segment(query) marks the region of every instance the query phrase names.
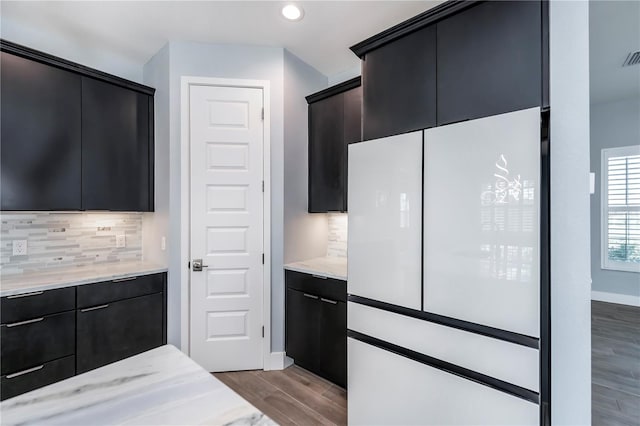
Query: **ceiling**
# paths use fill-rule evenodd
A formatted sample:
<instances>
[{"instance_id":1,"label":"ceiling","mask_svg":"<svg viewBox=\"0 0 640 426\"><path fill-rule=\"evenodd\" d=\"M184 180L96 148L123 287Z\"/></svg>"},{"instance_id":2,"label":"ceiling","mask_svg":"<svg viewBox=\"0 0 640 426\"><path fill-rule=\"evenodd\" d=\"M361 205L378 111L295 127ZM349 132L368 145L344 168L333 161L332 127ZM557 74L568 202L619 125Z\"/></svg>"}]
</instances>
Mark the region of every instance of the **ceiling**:
<instances>
[{"instance_id":1,"label":"ceiling","mask_svg":"<svg viewBox=\"0 0 640 426\"><path fill-rule=\"evenodd\" d=\"M598 103L609 102L636 97L640 98L640 65L621 67L629 52L640 50L640 1L610 1L590 1L590 87L591 103Z\"/></svg>"},{"instance_id":2,"label":"ceiling","mask_svg":"<svg viewBox=\"0 0 640 426\"><path fill-rule=\"evenodd\" d=\"M3 0L0 4L2 37L13 41L25 32L31 35L23 38L45 47L55 39L60 51L72 54L68 59L78 61L80 51L94 52L142 67L167 41L191 41L226 44L251 44L284 47L327 76L340 73L358 65L360 60L347 48L354 44L436 5L443 1L307 1L297 2L304 8L305 18L297 22L285 21L279 10L288 2L274 1L104 1L43 1L35 2Z\"/></svg>"}]
</instances>

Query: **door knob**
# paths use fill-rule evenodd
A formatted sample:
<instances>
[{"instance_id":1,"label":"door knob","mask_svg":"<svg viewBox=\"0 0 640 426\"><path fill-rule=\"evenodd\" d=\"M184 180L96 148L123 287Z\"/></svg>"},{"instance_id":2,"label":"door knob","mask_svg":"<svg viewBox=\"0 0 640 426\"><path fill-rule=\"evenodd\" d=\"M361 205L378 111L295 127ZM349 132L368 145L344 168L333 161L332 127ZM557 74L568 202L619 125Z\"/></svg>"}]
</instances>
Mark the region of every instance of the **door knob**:
<instances>
[{"instance_id":1,"label":"door knob","mask_svg":"<svg viewBox=\"0 0 640 426\"><path fill-rule=\"evenodd\" d=\"M208 265L203 265L203 263L202 259L195 259L193 260L192 261L192 270L195 272L204 270L202 269L208 267Z\"/></svg>"}]
</instances>

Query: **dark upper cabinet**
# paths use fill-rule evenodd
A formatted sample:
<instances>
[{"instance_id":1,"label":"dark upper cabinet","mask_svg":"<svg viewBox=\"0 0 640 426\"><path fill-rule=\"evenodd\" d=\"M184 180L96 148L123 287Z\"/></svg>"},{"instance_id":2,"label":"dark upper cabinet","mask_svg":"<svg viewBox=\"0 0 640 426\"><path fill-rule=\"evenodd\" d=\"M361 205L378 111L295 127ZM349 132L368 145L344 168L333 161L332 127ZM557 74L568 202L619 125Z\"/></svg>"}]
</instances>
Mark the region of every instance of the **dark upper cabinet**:
<instances>
[{"instance_id":1,"label":"dark upper cabinet","mask_svg":"<svg viewBox=\"0 0 640 426\"><path fill-rule=\"evenodd\" d=\"M437 23L437 105L438 125L498 114L540 105L542 101L542 3L537 1L500 1L481 3Z\"/></svg>"},{"instance_id":2,"label":"dark upper cabinet","mask_svg":"<svg viewBox=\"0 0 640 426\"><path fill-rule=\"evenodd\" d=\"M362 91L359 77L306 97L309 104L309 142L308 159L309 175L308 212L313 213L319 213L331 211L347 211L347 144L361 141L361 117Z\"/></svg>"},{"instance_id":3,"label":"dark upper cabinet","mask_svg":"<svg viewBox=\"0 0 640 426\"><path fill-rule=\"evenodd\" d=\"M154 169L153 99L154 89L135 83L0 39L1 56L0 81L1 116L0 145L1 153L0 210L84 210L153 211L154 205L153 195Z\"/></svg>"},{"instance_id":4,"label":"dark upper cabinet","mask_svg":"<svg viewBox=\"0 0 640 426\"><path fill-rule=\"evenodd\" d=\"M87 210L153 211L150 182L150 172L152 168L150 161L150 96L88 77L82 77L82 208Z\"/></svg>"},{"instance_id":5,"label":"dark upper cabinet","mask_svg":"<svg viewBox=\"0 0 640 426\"><path fill-rule=\"evenodd\" d=\"M362 63L363 75L362 80L364 101L363 102L363 139L369 140L432 127L436 125L436 28L432 26L416 31L367 53Z\"/></svg>"},{"instance_id":6,"label":"dark upper cabinet","mask_svg":"<svg viewBox=\"0 0 640 426\"><path fill-rule=\"evenodd\" d=\"M1 52L0 77L0 132L1 210L79 210L81 205L80 181L81 177L81 77L76 74L5 52Z\"/></svg>"}]
</instances>

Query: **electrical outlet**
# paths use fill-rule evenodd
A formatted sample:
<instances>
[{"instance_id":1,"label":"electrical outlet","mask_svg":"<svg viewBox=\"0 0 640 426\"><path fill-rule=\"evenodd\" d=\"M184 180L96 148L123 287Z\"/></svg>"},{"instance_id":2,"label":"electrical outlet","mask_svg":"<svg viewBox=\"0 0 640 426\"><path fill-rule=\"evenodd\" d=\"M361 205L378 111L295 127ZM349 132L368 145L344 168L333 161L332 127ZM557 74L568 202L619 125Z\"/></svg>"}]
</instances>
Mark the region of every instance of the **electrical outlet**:
<instances>
[{"instance_id":1,"label":"electrical outlet","mask_svg":"<svg viewBox=\"0 0 640 426\"><path fill-rule=\"evenodd\" d=\"M161 239L161 249L162 251L166 250L166 239L164 235Z\"/></svg>"},{"instance_id":2,"label":"electrical outlet","mask_svg":"<svg viewBox=\"0 0 640 426\"><path fill-rule=\"evenodd\" d=\"M116 236L116 248L125 248L126 246L126 235L124 234L119 234L117 235Z\"/></svg>"},{"instance_id":3,"label":"electrical outlet","mask_svg":"<svg viewBox=\"0 0 640 426\"><path fill-rule=\"evenodd\" d=\"M13 251L13 255L16 256L26 255L28 254L27 247L27 240L13 240L13 244L12 247Z\"/></svg>"}]
</instances>

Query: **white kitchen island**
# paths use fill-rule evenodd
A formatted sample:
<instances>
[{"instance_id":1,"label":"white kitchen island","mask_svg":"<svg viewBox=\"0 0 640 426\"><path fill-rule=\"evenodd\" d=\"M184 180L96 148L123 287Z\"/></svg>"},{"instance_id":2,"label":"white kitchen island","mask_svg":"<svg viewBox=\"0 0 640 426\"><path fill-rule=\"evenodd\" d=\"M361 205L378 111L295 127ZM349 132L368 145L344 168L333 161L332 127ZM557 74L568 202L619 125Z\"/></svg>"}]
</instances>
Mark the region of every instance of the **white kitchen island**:
<instances>
[{"instance_id":1,"label":"white kitchen island","mask_svg":"<svg viewBox=\"0 0 640 426\"><path fill-rule=\"evenodd\" d=\"M0 405L0 424L5 425L32 424L83 425L271 425L275 423L172 345L166 345L4 401Z\"/></svg>"}]
</instances>

